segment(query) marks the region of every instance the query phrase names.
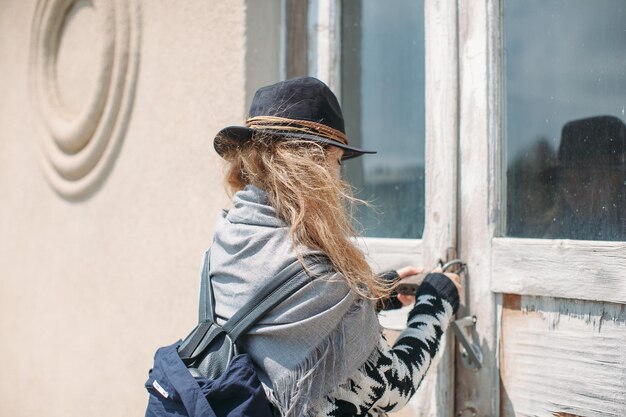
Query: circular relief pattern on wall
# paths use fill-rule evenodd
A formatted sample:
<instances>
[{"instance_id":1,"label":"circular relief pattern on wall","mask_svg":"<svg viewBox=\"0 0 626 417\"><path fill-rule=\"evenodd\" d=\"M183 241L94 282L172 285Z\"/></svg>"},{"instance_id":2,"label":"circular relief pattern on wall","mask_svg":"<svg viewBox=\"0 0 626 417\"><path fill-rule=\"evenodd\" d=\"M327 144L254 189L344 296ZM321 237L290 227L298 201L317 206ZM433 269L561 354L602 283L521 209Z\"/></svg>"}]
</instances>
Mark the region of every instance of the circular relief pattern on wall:
<instances>
[{"instance_id":1,"label":"circular relief pattern on wall","mask_svg":"<svg viewBox=\"0 0 626 417\"><path fill-rule=\"evenodd\" d=\"M30 68L31 94L44 128L39 140L42 157L42 164L46 177L57 192L70 198L83 195L100 183L108 172L119 150L125 131L133 101L139 58L140 16L136 0L39 0L36 7L32 30L30 52Z\"/></svg>"}]
</instances>

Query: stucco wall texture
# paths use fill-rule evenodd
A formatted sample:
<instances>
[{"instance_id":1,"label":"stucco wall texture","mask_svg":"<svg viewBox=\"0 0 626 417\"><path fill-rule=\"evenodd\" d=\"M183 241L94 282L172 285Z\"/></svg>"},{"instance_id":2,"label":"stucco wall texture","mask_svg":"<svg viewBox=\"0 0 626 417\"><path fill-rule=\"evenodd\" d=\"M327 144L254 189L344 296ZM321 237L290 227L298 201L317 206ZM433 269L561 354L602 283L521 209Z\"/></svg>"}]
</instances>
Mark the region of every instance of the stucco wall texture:
<instances>
[{"instance_id":1,"label":"stucco wall texture","mask_svg":"<svg viewBox=\"0 0 626 417\"><path fill-rule=\"evenodd\" d=\"M210 245L214 218L229 203L221 181L221 164L212 147L212 137L222 127L242 121L246 108L247 9L245 0L213 1L88 0L63 2L1 0L0 5L0 359L0 416L142 416L147 398L143 385L156 347L174 342L194 326L197 314L198 272L203 251ZM55 181L44 169L48 157L40 144L44 139L56 146L39 108L47 93L33 93L33 77L55 87L65 106L58 105L59 120L79 114L103 81L96 76L120 59L118 38L113 38L114 55L99 55L107 35L121 36L125 29L139 43L126 51L137 65L134 79L126 83L113 127L123 140L98 181L82 194L68 195L54 187L53 181L72 182L59 176ZM41 33L60 33L58 46L37 43L38 24ZM33 66L33 56L51 64L51 73ZM47 7L69 2L65 11L41 9ZM61 19L56 31L45 27L56 18ZM117 90L112 87L104 90L108 101ZM127 116L126 126L118 122Z\"/></svg>"}]
</instances>

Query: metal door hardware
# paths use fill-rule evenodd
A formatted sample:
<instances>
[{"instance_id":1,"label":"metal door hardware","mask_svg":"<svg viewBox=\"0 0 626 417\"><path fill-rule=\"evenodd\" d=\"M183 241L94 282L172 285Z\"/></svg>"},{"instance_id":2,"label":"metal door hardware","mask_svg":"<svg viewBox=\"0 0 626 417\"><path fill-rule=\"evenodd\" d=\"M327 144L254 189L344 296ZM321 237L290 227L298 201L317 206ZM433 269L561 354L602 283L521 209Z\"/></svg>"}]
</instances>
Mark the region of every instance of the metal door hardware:
<instances>
[{"instance_id":1,"label":"metal door hardware","mask_svg":"<svg viewBox=\"0 0 626 417\"><path fill-rule=\"evenodd\" d=\"M454 267L456 267L450 272L461 273L465 269L466 265L461 259L452 259L441 266L442 272L448 272L448 270Z\"/></svg>"},{"instance_id":2,"label":"metal door hardware","mask_svg":"<svg viewBox=\"0 0 626 417\"><path fill-rule=\"evenodd\" d=\"M451 326L461 347L461 361L464 366L469 369L476 370L476 371L480 369L482 365L482 352L478 344L471 341L471 329L474 328L477 320L475 316L468 316L452 322ZM467 330L469 327L469 333Z\"/></svg>"},{"instance_id":3,"label":"metal door hardware","mask_svg":"<svg viewBox=\"0 0 626 417\"><path fill-rule=\"evenodd\" d=\"M426 272L405 278L397 285L396 290L399 294L410 295L415 295L420 284L429 272ZM453 272L459 274L464 271L465 265L460 259L455 259L444 264L440 263L435 267L441 269L441 272Z\"/></svg>"},{"instance_id":4,"label":"metal door hardware","mask_svg":"<svg viewBox=\"0 0 626 417\"><path fill-rule=\"evenodd\" d=\"M462 260L458 258L457 251L455 247L450 247L446 249L445 261L439 258L438 263L438 267L441 268L442 272L450 272L454 273L459 274L465 271L466 265Z\"/></svg>"},{"instance_id":5,"label":"metal door hardware","mask_svg":"<svg viewBox=\"0 0 626 417\"><path fill-rule=\"evenodd\" d=\"M459 417L476 417L478 412L476 408L471 406L469 406L455 414Z\"/></svg>"},{"instance_id":6,"label":"metal door hardware","mask_svg":"<svg viewBox=\"0 0 626 417\"><path fill-rule=\"evenodd\" d=\"M458 274L460 274L465 271L466 265L461 259L456 258L457 253L455 248L451 247L446 250L446 263L440 258L435 266L435 270L441 270L441 272L452 272ZM410 295L415 295L420 284L429 272L419 274L405 278L397 285L396 290L399 294Z\"/></svg>"}]
</instances>

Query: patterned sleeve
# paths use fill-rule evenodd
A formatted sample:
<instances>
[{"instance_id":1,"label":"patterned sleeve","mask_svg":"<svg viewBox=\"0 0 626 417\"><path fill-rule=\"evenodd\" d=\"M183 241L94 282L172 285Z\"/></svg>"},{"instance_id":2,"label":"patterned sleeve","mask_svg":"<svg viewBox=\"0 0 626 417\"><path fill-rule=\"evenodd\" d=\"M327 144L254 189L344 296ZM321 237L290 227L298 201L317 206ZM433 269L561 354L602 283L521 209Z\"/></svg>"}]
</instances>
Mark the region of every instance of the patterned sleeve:
<instances>
[{"instance_id":1,"label":"patterned sleeve","mask_svg":"<svg viewBox=\"0 0 626 417\"><path fill-rule=\"evenodd\" d=\"M397 298L397 292L394 290L388 298L378 300L376 304L376 311L397 309L402 307L401 302ZM391 270L378 274L379 279L388 283L395 283L399 278L398 272L394 270Z\"/></svg>"},{"instance_id":2,"label":"patterned sleeve","mask_svg":"<svg viewBox=\"0 0 626 417\"><path fill-rule=\"evenodd\" d=\"M421 285L416 296L416 304L409 314L407 325L392 348L388 344L382 335L378 348L360 369L351 376L347 381L326 397L326 401L320 409L320 416L329 417L368 416L377 416L379 411L386 412L395 411L403 407L417 390L439 348L442 335L447 328L451 318L458 308L459 300L456 288L448 278L441 274L429 274Z\"/></svg>"}]
</instances>

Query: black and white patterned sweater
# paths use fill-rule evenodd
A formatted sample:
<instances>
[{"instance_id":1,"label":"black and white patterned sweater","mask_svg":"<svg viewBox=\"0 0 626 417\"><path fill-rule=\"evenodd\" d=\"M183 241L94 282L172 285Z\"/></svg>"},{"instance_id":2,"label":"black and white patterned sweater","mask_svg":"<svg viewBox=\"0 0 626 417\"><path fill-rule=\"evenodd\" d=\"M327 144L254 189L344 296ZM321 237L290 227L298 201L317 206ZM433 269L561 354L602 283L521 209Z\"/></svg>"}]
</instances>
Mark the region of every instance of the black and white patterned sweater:
<instances>
[{"instance_id":1,"label":"black and white patterned sweater","mask_svg":"<svg viewBox=\"0 0 626 417\"><path fill-rule=\"evenodd\" d=\"M416 391L430 366L439 348L442 336L459 305L459 296L456 288L450 279L443 274L431 273L425 279L418 289L415 306L408 315L407 327L391 348L382 334L378 347L362 367L358 370L343 384L326 397L326 401L319 409L319 417L342 417L355 416L374 417L383 415L387 412L397 411L407 403Z\"/></svg>"}]
</instances>

